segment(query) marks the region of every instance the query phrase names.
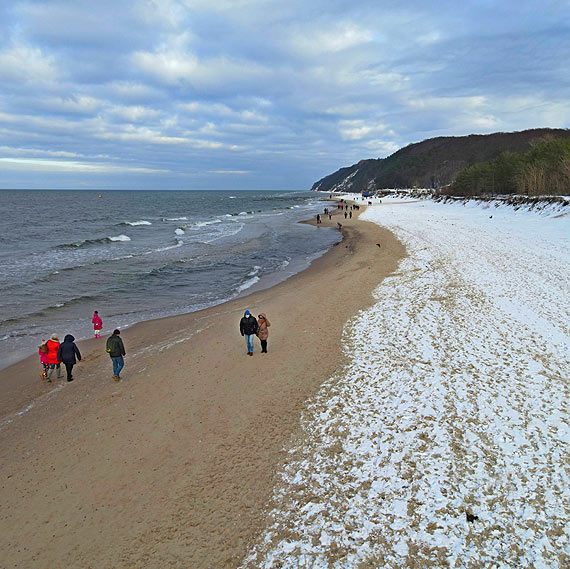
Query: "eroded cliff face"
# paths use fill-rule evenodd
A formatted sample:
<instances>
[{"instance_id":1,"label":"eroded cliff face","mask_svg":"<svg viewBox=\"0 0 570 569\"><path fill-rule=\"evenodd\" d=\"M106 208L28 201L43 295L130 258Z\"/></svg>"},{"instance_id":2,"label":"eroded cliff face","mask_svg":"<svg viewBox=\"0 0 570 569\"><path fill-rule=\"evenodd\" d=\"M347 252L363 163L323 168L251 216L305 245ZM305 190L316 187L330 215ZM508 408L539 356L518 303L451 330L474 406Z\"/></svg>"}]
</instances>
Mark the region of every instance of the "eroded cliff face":
<instances>
[{"instance_id":1,"label":"eroded cliff face","mask_svg":"<svg viewBox=\"0 0 570 569\"><path fill-rule=\"evenodd\" d=\"M311 189L315 191L334 192L352 192L373 191L386 188L396 188L427 187L438 188L452 183L461 170L472 164L493 159L504 151L523 152L540 140L560 138L570 138L570 130L545 128L508 133L497 133L486 135L472 135L460 137L439 137L406 146L385 159L371 159L363 160L349 167L342 168L316 182Z\"/></svg>"}]
</instances>

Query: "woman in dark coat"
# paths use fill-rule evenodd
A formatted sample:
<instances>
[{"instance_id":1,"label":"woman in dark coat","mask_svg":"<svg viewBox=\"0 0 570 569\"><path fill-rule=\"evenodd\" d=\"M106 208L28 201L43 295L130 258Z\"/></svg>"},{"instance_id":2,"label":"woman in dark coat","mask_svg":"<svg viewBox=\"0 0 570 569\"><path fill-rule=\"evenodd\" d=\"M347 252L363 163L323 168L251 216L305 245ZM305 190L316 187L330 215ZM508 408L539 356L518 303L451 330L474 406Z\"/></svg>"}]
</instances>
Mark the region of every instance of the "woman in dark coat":
<instances>
[{"instance_id":1,"label":"woman in dark coat","mask_svg":"<svg viewBox=\"0 0 570 569\"><path fill-rule=\"evenodd\" d=\"M77 362L77 360L81 361L81 355L78 348L74 342L75 337L69 334L64 337L64 342L60 345L57 356L57 359L65 364L67 375L67 382L73 381L72 372L73 367Z\"/></svg>"}]
</instances>

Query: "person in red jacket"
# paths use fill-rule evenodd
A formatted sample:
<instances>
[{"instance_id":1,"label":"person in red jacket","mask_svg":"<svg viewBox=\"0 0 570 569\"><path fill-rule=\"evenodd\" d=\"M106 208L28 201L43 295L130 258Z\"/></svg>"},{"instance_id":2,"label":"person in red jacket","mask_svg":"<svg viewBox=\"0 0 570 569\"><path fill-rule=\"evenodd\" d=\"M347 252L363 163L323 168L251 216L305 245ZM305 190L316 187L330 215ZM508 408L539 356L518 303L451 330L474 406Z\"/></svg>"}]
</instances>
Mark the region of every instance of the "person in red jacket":
<instances>
[{"instance_id":1,"label":"person in red jacket","mask_svg":"<svg viewBox=\"0 0 570 569\"><path fill-rule=\"evenodd\" d=\"M100 333L102 329L102 319L98 316L98 311L94 311L92 321L94 328L94 337L96 338L100 338Z\"/></svg>"},{"instance_id":2,"label":"person in red jacket","mask_svg":"<svg viewBox=\"0 0 570 569\"><path fill-rule=\"evenodd\" d=\"M63 377L61 369L61 362L57 357L60 344L59 337L54 333L49 341L48 339L47 346L48 350L47 355L47 361L49 368L47 372L47 379L51 382L51 376L53 373L54 369L57 369L57 378Z\"/></svg>"}]
</instances>

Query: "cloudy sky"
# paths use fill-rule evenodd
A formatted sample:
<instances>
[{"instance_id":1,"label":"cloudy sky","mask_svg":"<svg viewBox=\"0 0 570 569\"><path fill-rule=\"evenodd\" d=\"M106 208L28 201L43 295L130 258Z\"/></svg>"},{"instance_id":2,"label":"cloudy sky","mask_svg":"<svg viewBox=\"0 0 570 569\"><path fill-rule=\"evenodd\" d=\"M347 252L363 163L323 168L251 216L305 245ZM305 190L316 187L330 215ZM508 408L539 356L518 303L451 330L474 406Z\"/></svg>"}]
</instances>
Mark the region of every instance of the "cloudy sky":
<instances>
[{"instance_id":1,"label":"cloudy sky","mask_svg":"<svg viewBox=\"0 0 570 569\"><path fill-rule=\"evenodd\" d=\"M436 136L570 126L570 6L568 1L492 1L280 0L96 0L0 1L0 188L306 189L323 176L365 158L387 156L404 145Z\"/></svg>"}]
</instances>

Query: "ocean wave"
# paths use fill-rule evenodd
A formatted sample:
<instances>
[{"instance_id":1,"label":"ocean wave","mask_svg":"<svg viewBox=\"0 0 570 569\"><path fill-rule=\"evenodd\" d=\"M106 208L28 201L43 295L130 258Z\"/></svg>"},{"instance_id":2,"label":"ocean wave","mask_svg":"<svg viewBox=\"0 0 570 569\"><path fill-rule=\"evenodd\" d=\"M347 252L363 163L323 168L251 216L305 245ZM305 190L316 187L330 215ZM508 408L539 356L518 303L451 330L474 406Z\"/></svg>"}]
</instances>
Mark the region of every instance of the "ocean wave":
<instances>
[{"instance_id":1,"label":"ocean wave","mask_svg":"<svg viewBox=\"0 0 570 569\"><path fill-rule=\"evenodd\" d=\"M185 234L185 230L182 228L179 227L175 229L174 233L177 235L183 235Z\"/></svg>"},{"instance_id":2,"label":"ocean wave","mask_svg":"<svg viewBox=\"0 0 570 569\"><path fill-rule=\"evenodd\" d=\"M184 245L184 241L178 239L177 240L176 244L168 246L161 248L159 248L149 252L147 253L157 252L161 252L173 249L180 247Z\"/></svg>"},{"instance_id":3,"label":"ocean wave","mask_svg":"<svg viewBox=\"0 0 570 569\"><path fill-rule=\"evenodd\" d=\"M89 247L112 242L122 242L131 241L131 238L123 234L116 236L112 236L94 239L87 239L80 241L76 242L66 243L55 246L56 249L76 249L85 247Z\"/></svg>"},{"instance_id":4,"label":"ocean wave","mask_svg":"<svg viewBox=\"0 0 570 569\"><path fill-rule=\"evenodd\" d=\"M55 311L59 310L59 309L87 301L93 301L97 299L97 297L92 295L82 295L68 299L63 302L55 302L54 304L46 306L37 311L25 314L20 314L19 316L11 317L1 321L0 325L12 324L23 322L29 322L30 318L35 318L47 316Z\"/></svg>"},{"instance_id":5,"label":"ocean wave","mask_svg":"<svg viewBox=\"0 0 570 569\"><path fill-rule=\"evenodd\" d=\"M88 239L77 242L67 243L61 244L54 247L57 249L75 249L92 246L104 243L109 240L106 238L101 238L97 239Z\"/></svg>"},{"instance_id":6,"label":"ocean wave","mask_svg":"<svg viewBox=\"0 0 570 569\"><path fill-rule=\"evenodd\" d=\"M243 216L244 216L256 213L256 212L259 213L263 211L261 210L253 210L249 211L244 211L237 213L236 212L229 214L225 214L226 217Z\"/></svg>"},{"instance_id":7,"label":"ocean wave","mask_svg":"<svg viewBox=\"0 0 570 569\"><path fill-rule=\"evenodd\" d=\"M256 276L253 276L253 277L249 279L242 284L238 286L236 290L236 294L238 294L249 288L250 288L260 280L260 277Z\"/></svg>"},{"instance_id":8,"label":"ocean wave","mask_svg":"<svg viewBox=\"0 0 570 569\"><path fill-rule=\"evenodd\" d=\"M120 224L121 225L137 226L141 226L152 225L152 223L148 221L144 220L141 220L133 222L127 221L126 221Z\"/></svg>"},{"instance_id":9,"label":"ocean wave","mask_svg":"<svg viewBox=\"0 0 570 569\"><path fill-rule=\"evenodd\" d=\"M193 227L203 227L214 224L220 223L223 221L220 219L215 219L215 220L199 222L192 224Z\"/></svg>"},{"instance_id":10,"label":"ocean wave","mask_svg":"<svg viewBox=\"0 0 570 569\"><path fill-rule=\"evenodd\" d=\"M211 239L206 239L199 242L206 244L209 244L225 237L230 237L237 234L238 233L244 228L244 224L239 222L239 226L235 230L231 231L225 231L223 232L219 235Z\"/></svg>"},{"instance_id":11,"label":"ocean wave","mask_svg":"<svg viewBox=\"0 0 570 569\"><path fill-rule=\"evenodd\" d=\"M185 216L181 216L183 217L164 218L162 218L162 221L186 221L189 219Z\"/></svg>"}]
</instances>

